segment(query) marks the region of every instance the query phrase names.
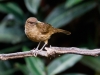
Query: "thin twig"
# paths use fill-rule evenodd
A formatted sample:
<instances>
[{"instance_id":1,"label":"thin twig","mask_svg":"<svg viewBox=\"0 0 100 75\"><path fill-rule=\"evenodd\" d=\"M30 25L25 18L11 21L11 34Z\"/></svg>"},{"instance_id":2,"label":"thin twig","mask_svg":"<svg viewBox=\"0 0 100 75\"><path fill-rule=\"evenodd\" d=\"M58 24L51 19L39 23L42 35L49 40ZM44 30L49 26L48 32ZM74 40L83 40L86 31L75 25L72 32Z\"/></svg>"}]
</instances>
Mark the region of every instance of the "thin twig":
<instances>
[{"instance_id":1,"label":"thin twig","mask_svg":"<svg viewBox=\"0 0 100 75\"><path fill-rule=\"evenodd\" d=\"M50 47L45 47L46 51L38 51L40 50L36 51L34 49L29 51L21 52L14 53L4 54L0 54L0 60L6 60L11 59L22 58L26 57L35 56L34 53L38 54L36 55L38 56L42 56L47 57L52 56L56 54L73 54L84 55L95 56L99 56L100 54L100 49L92 49L94 50L80 48L72 47L67 48L69 47L52 47L48 48Z\"/></svg>"}]
</instances>

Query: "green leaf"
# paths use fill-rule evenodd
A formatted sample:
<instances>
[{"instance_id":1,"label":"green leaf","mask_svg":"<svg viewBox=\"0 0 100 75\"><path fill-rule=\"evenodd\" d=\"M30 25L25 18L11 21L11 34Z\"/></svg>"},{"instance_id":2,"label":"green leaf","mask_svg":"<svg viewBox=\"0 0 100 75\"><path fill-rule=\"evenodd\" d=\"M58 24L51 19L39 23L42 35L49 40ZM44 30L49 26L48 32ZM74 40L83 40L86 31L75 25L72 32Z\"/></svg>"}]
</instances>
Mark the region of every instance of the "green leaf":
<instances>
[{"instance_id":1,"label":"green leaf","mask_svg":"<svg viewBox=\"0 0 100 75\"><path fill-rule=\"evenodd\" d=\"M0 42L11 43L15 44L16 43L20 42L24 40L24 34L21 29L19 25L18 26L16 22L18 21L15 21L14 24L9 24L10 21L12 23L13 18L11 21L8 17L10 16L8 16L6 17L5 18L0 24ZM11 15L10 13L9 15ZM10 25L10 26L9 27L9 25Z\"/></svg>"},{"instance_id":2,"label":"green leaf","mask_svg":"<svg viewBox=\"0 0 100 75\"><path fill-rule=\"evenodd\" d=\"M28 47L24 46L23 47L23 51L28 51L30 49Z\"/></svg>"},{"instance_id":3,"label":"green leaf","mask_svg":"<svg viewBox=\"0 0 100 75\"><path fill-rule=\"evenodd\" d=\"M28 68L32 75L45 75L44 69L45 71L44 67L44 63L41 61L43 60L41 60L37 57L27 57L29 58L25 58L26 64ZM26 48L27 50L27 47L24 47L23 50L24 52Z\"/></svg>"},{"instance_id":4,"label":"green leaf","mask_svg":"<svg viewBox=\"0 0 100 75\"><path fill-rule=\"evenodd\" d=\"M11 68L11 64L7 61L0 61L0 75L11 75L16 71L18 70L14 68Z\"/></svg>"},{"instance_id":5,"label":"green leaf","mask_svg":"<svg viewBox=\"0 0 100 75\"><path fill-rule=\"evenodd\" d=\"M61 5L55 8L48 16L45 21L50 24L54 26L55 27L60 27L64 25L65 24L67 24L77 17L78 17L84 14L92 9L96 6L96 3L92 1L88 2L86 2L82 4L76 6L70 9L65 9L64 4Z\"/></svg>"},{"instance_id":6,"label":"green leaf","mask_svg":"<svg viewBox=\"0 0 100 75\"><path fill-rule=\"evenodd\" d=\"M31 13L36 14L38 10L38 8L40 4L41 0L24 0L25 2L25 4L27 8Z\"/></svg>"},{"instance_id":7,"label":"green leaf","mask_svg":"<svg viewBox=\"0 0 100 75\"><path fill-rule=\"evenodd\" d=\"M21 65L23 64L16 63L15 65L17 69L21 71L21 73L22 71L24 75L32 75L26 65Z\"/></svg>"},{"instance_id":8,"label":"green leaf","mask_svg":"<svg viewBox=\"0 0 100 75\"><path fill-rule=\"evenodd\" d=\"M69 55L64 55L56 59L48 65L47 69L48 73L48 75L54 75L63 71L71 67L76 63L83 57L79 55L67 54Z\"/></svg>"},{"instance_id":9,"label":"green leaf","mask_svg":"<svg viewBox=\"0 0 100 75\"><path fill-rule=\"evenodd\" d=\"M20 8L16 3L12 3L11 2L7 3L0 3L0 12L3 12L13 14L19 21L23 21L22 20L24 16L24 13L23 12Z\"/></svg>"},{"instance_id":10,"label":"green leaf","mask_svg":"<svg viewBox=\"0 0 100 75\"><path fill-rule=\"evenodd\" d=\"M12 74L18 70L15 69L8 69L10 70L2 71L1 70L0 75L14 75Z\"/></svg>"},{"instance_id":11,"label":"green leaf","mask_svg":"<svg viewBox=\"0 0 100 75\"><path fill-rule=\"evenodd\" d=\"M65 7L68 8L73 6L83 1L84 0L66 0Z\"/></svg>"},{"instance_id":12,"label":"green leaf","mask_svg":"<svg viewBox=\"0 0 100 75\"><path fill-rule=\"evenodd\" d=\"M81 62L94 70L100 72L100 59L96 57L94 57L84 56L82 60L81 61Z\"/></svg>"},{"instance_id":13,"label":"green leaf","mask_svg":"<svg viewBox=\"0 0 100 75\"><path fill-rule=\"evenodd\" d=\"M44 69L44 65L42 61L37 57L27 57L29 58L25 58L26 63L28 68L33 75L45 75Z\"/></svg>"},{"instance_id":14,"label":"green leaf","mask_svg":"<svg viewBox=\"0 0 100 75\"><path fill-rule=\"evenodd\" d=\"M23 33L16 27L8 28L1 26L0 27L0 42L11 43L13 43L14 44L22 41ZM16 30L16 31L15 32L15 30Z\"/></svg>"},{"instance_id":15,"label":"green leaf","mask_svg":"<svg viewBox=\"0 0 100 75\"><path fill-rule=\"evenodd\" d=\"M0 71L11 69L11 63L10 65L9 61L4 61L0 60Z\"/></svg>"}]
</instances>

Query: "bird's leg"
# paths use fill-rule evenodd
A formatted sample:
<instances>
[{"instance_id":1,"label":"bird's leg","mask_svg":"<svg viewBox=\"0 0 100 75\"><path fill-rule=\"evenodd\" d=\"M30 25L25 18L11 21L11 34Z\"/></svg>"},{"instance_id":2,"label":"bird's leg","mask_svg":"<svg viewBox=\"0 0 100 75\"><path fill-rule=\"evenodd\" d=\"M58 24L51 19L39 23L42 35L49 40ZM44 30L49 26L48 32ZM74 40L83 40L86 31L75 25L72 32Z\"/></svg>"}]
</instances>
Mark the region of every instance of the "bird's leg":
<instances>
[{"instance_id":1,"label":"bird's leg","mask_svg":"<svg viewBox=\"0 0 100 75\"><path fill-rule=\"evenodd\" d=\"M37 53L39 49L38 49L40 45L41 42L40 41L37 47L36 47L35 51L31 50L33 55L36 57L37 55Z\"/></svg>"},{"instance_id":2,"label":"bird's leg","mask_svg":"<svg viewBox=\"0 0 100 75\"><path fill-rule=\"evenodd\" d=\"M46 40L44 45L43 46L40 50L38 49L40 45L41 42L40 41L36 49L34 50L36 51L31 50L33 55L36 57L37 55L38 50L41 51L42 51L44 47L45 47L48 42L48 40Z\"/></svg>"},{"instance_id":3,"label":"bird's leg","mask_svg":"<svg viewBox=\"0 0 100 75\"><path fill-rule=\"evenodd\" d=\"M39 42L39 43L35 50L38 50L39 47L41 42Z\"/></svg>"},{"instance_id":4,"label":"bird's leg","mask_svg":"<svg viewBox=\"0 0 100 75\"><path fill-rule=\"evenodd\" d=\"M49 40L44 41L44 43L45 43L40 50L41 52L46 45L47 45L48 41Z\"/></svg>"},{"instance_id":5,"label":"bird's leg","mask_svg":"<svg viewBox=\"0 0 100 75\"><path fill-rule=\"evenodd\" d=\"M46 42L40 50L42 51L43 49L46 45Z\"/></svg>"}]
</instances>

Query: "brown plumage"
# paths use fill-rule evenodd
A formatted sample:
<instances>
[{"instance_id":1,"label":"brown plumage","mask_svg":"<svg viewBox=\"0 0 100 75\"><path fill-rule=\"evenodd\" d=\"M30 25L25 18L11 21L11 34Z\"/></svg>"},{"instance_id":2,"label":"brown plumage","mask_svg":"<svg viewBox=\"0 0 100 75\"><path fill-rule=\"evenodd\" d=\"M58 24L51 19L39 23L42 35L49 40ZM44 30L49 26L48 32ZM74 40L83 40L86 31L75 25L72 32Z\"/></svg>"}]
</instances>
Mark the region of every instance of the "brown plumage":
<instances>
[{"instance_id":1,"label":"brown plumage","mask_svg":"<svg viewBox=\"0 0 100 75\"><path fill-rule=\"evenodd\" d=\"M42 22L38 21L35 17L31 17L27 19L25 25L25 33L30 40L37 42L44 42L45 43L43 47L42 46L41 51L45 45L48 44L48 39L50 39L50 36L55 33L63 33L67 35L68 35L72 34L68 31L56 28L53 27L49 24ZM38 44L38 46L39 46L39 45ZM38 50L38 47L37 48Z\"/></svg>"}]
</instances>

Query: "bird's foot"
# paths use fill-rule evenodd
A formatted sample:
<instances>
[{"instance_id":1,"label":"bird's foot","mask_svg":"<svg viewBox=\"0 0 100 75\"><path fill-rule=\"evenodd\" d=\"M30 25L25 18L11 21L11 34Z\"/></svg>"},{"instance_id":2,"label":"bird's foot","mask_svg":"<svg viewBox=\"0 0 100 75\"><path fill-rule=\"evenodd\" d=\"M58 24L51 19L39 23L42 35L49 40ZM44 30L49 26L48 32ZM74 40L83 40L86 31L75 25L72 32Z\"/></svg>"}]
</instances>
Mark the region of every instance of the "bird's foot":
<instances>
[{"instance_id":1,"label":"bird's foot","mask_svg":"<svg viewBox=\"0 0 100 75\"><path fill-rule=\"evenodd\" d=\"M36 57L38 52L38 49L36 48L37 49L31 50L32 54Z\"/></svg>"},{"instance_id":2,"label":"bird's foot","mask_svg":"<svg viewBox=\"0 0 100 75\"><path fill-rule=\"evenodd\" d=\"M41 42L39 42L38 47L37 45L36 49L31 50L33 55L36 57L39 49L38 49L40 45Z\"/></svg>"},{"instance_id":3,"label":"bird's foot","mask_svg":"<svg viewBox=\"0 0 100 75\"><path fill-rule=\"evenodd\" d=\"M38 52L43 50L44 46L45 48L46 42L40 50L38 49L40 44L40 41L36 49L31 50L32 54L36 57Z\"/></svg>"}]
</instances>

